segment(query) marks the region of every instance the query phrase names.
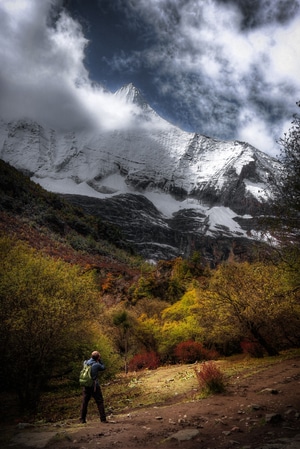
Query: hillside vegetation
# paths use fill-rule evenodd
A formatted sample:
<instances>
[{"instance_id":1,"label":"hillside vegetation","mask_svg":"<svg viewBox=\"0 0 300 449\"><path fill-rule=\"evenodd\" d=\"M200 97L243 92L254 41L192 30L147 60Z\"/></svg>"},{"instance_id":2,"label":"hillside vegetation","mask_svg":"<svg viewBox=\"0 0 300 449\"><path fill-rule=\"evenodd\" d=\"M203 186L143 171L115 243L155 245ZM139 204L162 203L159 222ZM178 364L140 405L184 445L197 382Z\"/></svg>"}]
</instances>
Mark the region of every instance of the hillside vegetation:
<instances>
[{"instance_id":1,"label":"hillside vegetation","mask_svg":"<svg viewBox=\"0 0 300 449\"><path fill-rule=\"evenodd\" d=\"M109 258L118 262L125 262L129 265L135 266L139 264L138 259L130 258L132 251L129 244L125 241L117 228L98 218L88 216L79 208L72 206L57 195L46 191L37 184L33 183L29 178L0 159L0 171L1 175L0 182L0 209L3 223L7 220L11 223L7 232L14 232L13 226L17 226L15 230L17 233L23 226L25 231L21 234L23 239L29 241L30 245L42 248L47 245L46 238L55 242L64 244L72 249ZM35 239L31 239L30 229L36 230L44 240L40 245ZM59 256L63 258L63 251ZM55 246L49 242L49 246Z\"/></svg>"},{"instance_id":2,"label":"hillside vegetation","mask_svg":"<svg viewBox=\"0 0 300 449\"><path fill-rule=\"evenodd\" d=\"M197 252L188 261L180 258L169 261L161 261L154 267L135 255L118 230L108 223L84 214L82 210L71 206L56 195L45 191L16 170L1 161L0 196L0 249L2 261L0 269L0 317L2 325L0 330L1 382L3 391L16 385L20 406L35 412L39 411L41 395L51 385L56 385L57 393L76 385L82 360L88 358L92 349L98 348L107 367L106 380L113 379L117 373L157 368L162 365L210 360L244 352L256 357L273 356L288 349L300 346L300 308L297 270L291 269L288 259L260 257L253 263L227 263L213 270L203 264ZM61 379L59 385L55 384L55 379Z\"/></svg>"}]
</instances>

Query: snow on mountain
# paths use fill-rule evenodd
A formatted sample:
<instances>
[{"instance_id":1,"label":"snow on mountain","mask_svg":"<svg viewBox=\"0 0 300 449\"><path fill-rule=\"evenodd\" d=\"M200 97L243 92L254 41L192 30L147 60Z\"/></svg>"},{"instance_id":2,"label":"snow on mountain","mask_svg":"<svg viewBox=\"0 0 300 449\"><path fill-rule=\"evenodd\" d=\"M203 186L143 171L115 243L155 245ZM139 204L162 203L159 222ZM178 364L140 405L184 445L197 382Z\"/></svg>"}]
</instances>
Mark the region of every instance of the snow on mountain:
<instances>
[{"instance_id":1,"label":"snow on mountain","mask_svg":"<svg viewBox=\"0 0 300 449\"><path fill-rule=\"evenodd\" d=\"M177 227L184 211L190 210L189 218L202 235L212 235L221 234L249 237L249 224L243 229L237 220L238 216L248 220L255 211L265 207L271 194L267 184L269 176L274 176L280 168L280 163L246 143L235 141L221 141L201 135L183 131L164 120L147 104L138 90L131 84L120 89L114 94L133 105L136 126L126 129L117 129L113 131L94 130L74 131L64 134L52 129L48 129L34 122L23 120L7 123L0 121L0 158L21 170L30 174L33 180L48 190L69 195L80 195L104 201L122 194L141 194L154 205L159 213L166 219L174 220L171 225ZM196 212L192 219L192 210Z\"/></svg>"}]
</instances>

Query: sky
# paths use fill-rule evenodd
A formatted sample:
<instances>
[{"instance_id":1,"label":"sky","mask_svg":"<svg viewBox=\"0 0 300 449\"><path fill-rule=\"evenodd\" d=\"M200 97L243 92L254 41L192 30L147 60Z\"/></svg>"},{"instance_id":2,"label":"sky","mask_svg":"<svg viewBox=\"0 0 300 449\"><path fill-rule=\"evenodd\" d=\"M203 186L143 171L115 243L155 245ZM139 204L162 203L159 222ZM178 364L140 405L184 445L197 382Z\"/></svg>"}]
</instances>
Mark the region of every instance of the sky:
<instances>
[{"instance_id":1,"label":"sky","mask_svg":"<svg viewBox=\"0 0 300 449\"><path fill-rule=\"evenodd\" d=\"M51 127L65 131L80 130L88 127L107 130L134 126L134 108L113 93L125 84L134 83L151 107L169 122L189 132L196 132L219 139L245 141L275 157L281 152L278 141L290 127L293 115L299 111L295 103L300 100L300 0L0 0L0 116L5 120L29 118Z\"/></svg>"}]
</instances>

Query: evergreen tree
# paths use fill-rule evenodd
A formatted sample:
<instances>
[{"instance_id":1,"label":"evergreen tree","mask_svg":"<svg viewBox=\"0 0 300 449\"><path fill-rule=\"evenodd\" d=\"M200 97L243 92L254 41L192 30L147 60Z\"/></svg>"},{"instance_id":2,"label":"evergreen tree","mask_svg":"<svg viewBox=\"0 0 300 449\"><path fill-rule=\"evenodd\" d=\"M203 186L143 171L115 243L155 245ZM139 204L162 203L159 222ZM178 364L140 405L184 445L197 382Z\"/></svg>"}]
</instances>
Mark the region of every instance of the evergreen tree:
<instances>
[{"instance_id":1,"label":"evergreen tree","mask_svg":"<svg viewBox=\"0 0 300 449\"><path fill-rule=\"evenodd\" d=\"M271 179L271 186L274 194L274 198L272 206L272 212L270 217L267 221L267 227L276 239L277 242L275 246L282 261L286 262L286 269L290 277L290 285L292 293L297 292L298 296L300 295L300 114L295 114L290 128L279 141L281 147L280 154L280 159L283 167L277 179ZM300 108L300 101L296 104Z\"/></svg>"},{"instance_id":2,"label":"evergreen tree","mask_svg":"<svg viewBox=\"0 0 300 449\"><path fill-rule=\"evenodd\" d=\"M272 181L272 185L274 194L273 211L273 229L282 242L286 244L290 243L297 244L298 248L300 247L300 115L295 115L289 130L279 141L281 148L280 155L280 159L283 165L283 168L279 175L278 179ZM299 101L296 106L300 106Z\"/></svg>"}]
</instances>

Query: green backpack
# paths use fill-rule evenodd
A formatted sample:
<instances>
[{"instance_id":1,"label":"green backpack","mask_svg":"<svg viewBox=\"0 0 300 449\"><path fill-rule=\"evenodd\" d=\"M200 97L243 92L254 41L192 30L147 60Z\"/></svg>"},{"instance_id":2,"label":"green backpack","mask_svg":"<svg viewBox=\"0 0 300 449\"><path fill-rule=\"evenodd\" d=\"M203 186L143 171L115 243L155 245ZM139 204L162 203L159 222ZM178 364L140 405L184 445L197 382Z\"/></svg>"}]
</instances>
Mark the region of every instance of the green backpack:
<instances>
[{"instance_id":1,"label":"green backpack","mask_svg":"<svg viewBox=\"0 0 300 449\"><path fill-rule=\"evenodd\" d=\"M91 376L91 369L92 365L87 365L85 362L80 373L79 380L79 384L84 387L91 387L93 384L93 380Z\"/></svg>"}]
</instances>

